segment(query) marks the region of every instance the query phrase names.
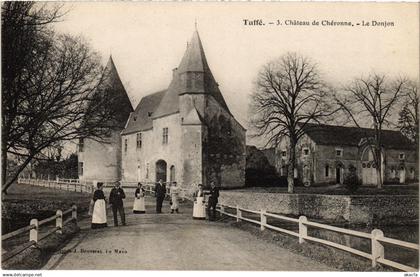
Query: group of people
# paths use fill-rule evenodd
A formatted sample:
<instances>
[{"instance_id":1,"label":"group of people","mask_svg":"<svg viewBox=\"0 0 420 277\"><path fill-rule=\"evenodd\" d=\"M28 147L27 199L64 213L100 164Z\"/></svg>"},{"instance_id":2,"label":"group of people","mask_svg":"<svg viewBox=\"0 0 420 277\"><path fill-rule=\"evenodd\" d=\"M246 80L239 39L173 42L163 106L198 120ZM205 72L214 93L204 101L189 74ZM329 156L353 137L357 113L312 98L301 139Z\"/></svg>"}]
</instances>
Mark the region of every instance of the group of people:
<instances>
[{"instance_id":1,"label":"group of people","mask_svg":"<svg viewBox=\"0 0 420 277\"><path fill-rule=\"evenodd\" d=\"M97 188L93 195L93 199L92 221L91 228L93 229L107 227L106 208L106 199L103 190L103 183L98 181ZM126 225L123 201L126 197L124 191L121 187L121 182L117 181L112 189L110 193L109 199L109 203L112 209L114 221L114 226L118 226L118 222L117 213L121 214L120 215L122 225Z\"/></svg>"},{"instance_id":2,"label":"group of people","mask_svg":"<svg viewBox=\"0 0 420 277\"><path fill-rule=\"evenodd\" d=\"M214 221L216 216L216 207L218 202L219 190L212 181L210 191L206 192L203 189L203 185L199 184L198 189L194 194L194 198L193 219L206 219L205 200L205 195L209 195L207 206L207 212L210 221ZM91 203L92 222L91 227L93 229L107 227L106 211L107 201L103 191L103 183L98 181ZM126 197L120 181L116 181L114 186L111 190L109 197L109 204L112 209L114 221L114 226L118 226L118 212L121 219L121 223L124 227L126 224L123 201ZM145 191L140 181L134 193L133 213L138 214L146 213L145 204ZM154 191L156 199L156 213L162 213L162 208L163 202L167 193L165 184L161 179L155 184ZM169 195L170 197L171 213L179 213L179 198L180 190L176 182L172 182L170 186Z\"/></svg>"}]
</instances>

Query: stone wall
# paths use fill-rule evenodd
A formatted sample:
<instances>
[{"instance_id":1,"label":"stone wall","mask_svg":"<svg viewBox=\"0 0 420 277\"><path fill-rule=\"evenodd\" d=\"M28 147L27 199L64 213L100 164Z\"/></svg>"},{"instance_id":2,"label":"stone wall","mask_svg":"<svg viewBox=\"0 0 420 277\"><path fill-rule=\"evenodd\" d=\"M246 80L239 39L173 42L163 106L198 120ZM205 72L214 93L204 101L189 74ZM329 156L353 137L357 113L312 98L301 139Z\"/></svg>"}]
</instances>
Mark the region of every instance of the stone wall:
<instances>
[{"instance_id":1,"label":"stone wall","mask_svg":"<svg viewBox=\"0 0 420 277\"><path fill-rule=\"evenodd\" d=\"M120 131L113 131L111 136L107 140L108 143L102 143L89 139L85 139L83 152L78 152L78 162L83 164L83 175L78 178L83 181L102 180L107 180L112 181L119 180L121 176L121 159L120 155L121 149L121 144Z\"/></svg>"},{"instance_id":2,"label":"stone wall","mask_svg":"<svg viewBox=\"0 0 420 277\"><path fill-rule=\"evenodd\" d=\"M418 220L418 197L409 195L403 196L386 196L388 195L366 196L327 195L311 194L296 194L268 193L237 191L221 191L219 202L231 206L239 205L241 207L253 210L267 209L267 211L293 216L297 216L304 215L311 219L320 219L335 222L357 224L378 224L382 225L391 224L400 224L411 223Z\"/></svg>"}]
</instances>

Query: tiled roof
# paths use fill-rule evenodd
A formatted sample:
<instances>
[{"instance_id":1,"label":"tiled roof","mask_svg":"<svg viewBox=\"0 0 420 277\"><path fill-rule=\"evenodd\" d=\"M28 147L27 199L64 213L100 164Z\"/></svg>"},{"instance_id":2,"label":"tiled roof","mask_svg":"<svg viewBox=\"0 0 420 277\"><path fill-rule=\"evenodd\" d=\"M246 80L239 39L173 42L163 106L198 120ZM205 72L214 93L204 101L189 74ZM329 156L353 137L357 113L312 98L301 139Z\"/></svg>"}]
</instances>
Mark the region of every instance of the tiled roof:
<instances>
[{"instance_id":1,"label":"tiled roof","mask_svg":"<svg viewBox=\"0 0 420 277\"><path fill-rule=\"evenodd\" d=\"M225 110L230 113L230 112L224 99L212 74L207 62L202 44L199 35L197 31L195 31L191 40L189 43L179 66L174 72L172 81L169 86L165 95L162 100L153 117L156 118L172 114L179 111L179 95L184 93L195 94L207 94L212 95ZM193 91L186 91L186 80L181 80L181 74L189 72L203 73L205 80L195 87ZM193 75L187 75L187 78L194 78Z\"/></svg>"},{"instance_id":2,"label":"tiled roof","mask_svg":"<svg viewBox=\"0 0 420 277\"><path fill-rule=\"evenodd\" d=\"M110 98L108 103L110 109L113 109L117 123L121 128L123 128L129 116L133 109L131 102L125 89L119 76L112 57L110 57L106 66L105 71L105 81L103 85L100 90L107 94Z\"/></svg>"},{"instance_id":3,"label":"tiled roof","mask_svg":"<svg viewBox=\"0 0 420 277\"><path fill-rule=\"evenodd\" d=\"M374 129L353 127L349 127L330 125L325 125L311 124L307 123L305 127L306 131L305 132L315 143L323 145L352 146L358 146L362 138L374 138ZM415 148L414 144L410 141L398 131L386 130L382 130L382 144L385 148L392 149L413 149Z\"/></svg>"},{"instance_id":4,"label":"tiled roof","mask_svg":"<svg viewBox=\"0 0 420 277\"><path fill-rule=\"evenodd\" d=\"M163 90L143 97L133 113L131 115L128 122L126 127L121 134L127 134L147 130L152 128L153 126L152 120L152 116L163 97L166 91L167 90Z\"/></svg>"}]
</instances>

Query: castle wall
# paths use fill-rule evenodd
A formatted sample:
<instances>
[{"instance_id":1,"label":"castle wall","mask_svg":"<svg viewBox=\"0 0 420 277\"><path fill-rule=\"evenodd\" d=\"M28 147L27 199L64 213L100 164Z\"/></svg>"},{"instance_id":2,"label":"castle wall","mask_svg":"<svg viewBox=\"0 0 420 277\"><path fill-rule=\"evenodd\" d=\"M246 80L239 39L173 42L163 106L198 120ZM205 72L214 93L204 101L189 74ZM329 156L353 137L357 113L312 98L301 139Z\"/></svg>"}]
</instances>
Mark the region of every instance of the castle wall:
<instances>
[{"instance_id":1,"label":"castle wall","mask_svg":"<svg viewBox=\"0 0 420 277\"><path fill-rule=\"evenodd\" d=\"M122 155L123 179L128 182L135 182L139 181L156 182L156 161L163 160L166 162L167 182L170 178L170 170L171 166L175 166L175 181L182 180L182 160L180 151L181 147L181 124L179 114L174 114L153 120L153 129L142 132L142 145L140 149L137 149L136 137L136 133L122 136ZM163 144L163 128L168 128L168 144ZM124 142L127 138L127 152L124 151Z\"/></svg>"},{"instance_id":2,"label":"castle wall","mask_svg":"<svg viewBox=\"0 0 420 277\"><path fill-rule=\"evenodd\" d=\"M121 144L120 131L113 131L111 135L107 140L107 143L102 143L89 139L85 139L84 142L83 152L78 152L78 163L83 162L83 175L78 177L80 180L85 181L101 180L114 181L119 180L121 176L120 163Z\"/></svg>"}]
</instances>

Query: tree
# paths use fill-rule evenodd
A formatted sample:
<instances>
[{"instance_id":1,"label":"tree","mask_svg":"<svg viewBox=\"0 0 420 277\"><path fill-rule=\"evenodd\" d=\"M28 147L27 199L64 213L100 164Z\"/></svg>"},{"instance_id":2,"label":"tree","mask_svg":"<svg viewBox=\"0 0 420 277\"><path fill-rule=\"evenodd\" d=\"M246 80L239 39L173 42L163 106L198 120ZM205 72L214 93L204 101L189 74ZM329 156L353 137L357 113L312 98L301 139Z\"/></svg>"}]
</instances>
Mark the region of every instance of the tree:
<instances>
[{"instance_id":1,"label":"tree","mask_svg":"<svg viewBox=\"0 0 420 277\"><path fill-rule=\"evenodd\" d=\"M2 4L2 90L2 190L4 194L17 178L20 172L34 159L41 157L47 150L55 147L60 143L87 137L101 140L109 134L111 129L115 127L115 110L108 105L109 98L101 85L106 77L98 56L81 37L75 37L54 32L50 25L61 18L60 6L30 2L7 2ZM19 163L15 172L8 172L6 159L13 159Z\"/></svg>"},{"instance_id":2,"label":"tree","mask_svg":"<svg viewBox=\"0 0 420 277\"><path fill-rule=\"evenodd\" d=\"M279 58L270 62L261 68L256 81L255 89L252 95L251 111L253 115L251 121L252 125L258 130L257 136L265 136L267 139L267 145L277 147L281 139L285 137L289 140L290 148L288 178L288 192L293 194L294 188L294 173L296 166L296 146L298 142L308 128L307 123L319 123L329 119L331 115L338 111L328 100L330 91L321 79L316 65L307 58L300 56L295 53L289 53Z\"/></svg>"},{"instance_id":3,"label":"tree","mask_svg":"<svg viewBox=\"0 0 420 277\"><path fill-rule=\"evenodd\" d=\"M406 81L405 79L399 79L391 80L387 79L385 75L375 74L375 73L364 78L363 77L354 79L348 86L344 88L344 94L335 96L337 103L345 114L349 117L357 127L361 128L362 122L367 124L374 128L374 137L367 138L372 152L377 175L377 187L381 188L383 183L382 176L382 165L383 161L382 146L382 131L384 126L390 126L391 122L390 120L392 113L398 102L399 97L403 94Z\"/></svg>"},{"instance_id":4,"label":"tree","mask_svg":"<svg viewBox=\"0 0 420 277\"><path fill-rule=\"evenodd\" d=\"M419 102L418 87L415 82L409 82L406 89L405 98L402 106L402 110L399 113L398 125L402 133L417 145L418 145L419 141L419 118L418 114Z\"/></svg>"}]
</instances>

